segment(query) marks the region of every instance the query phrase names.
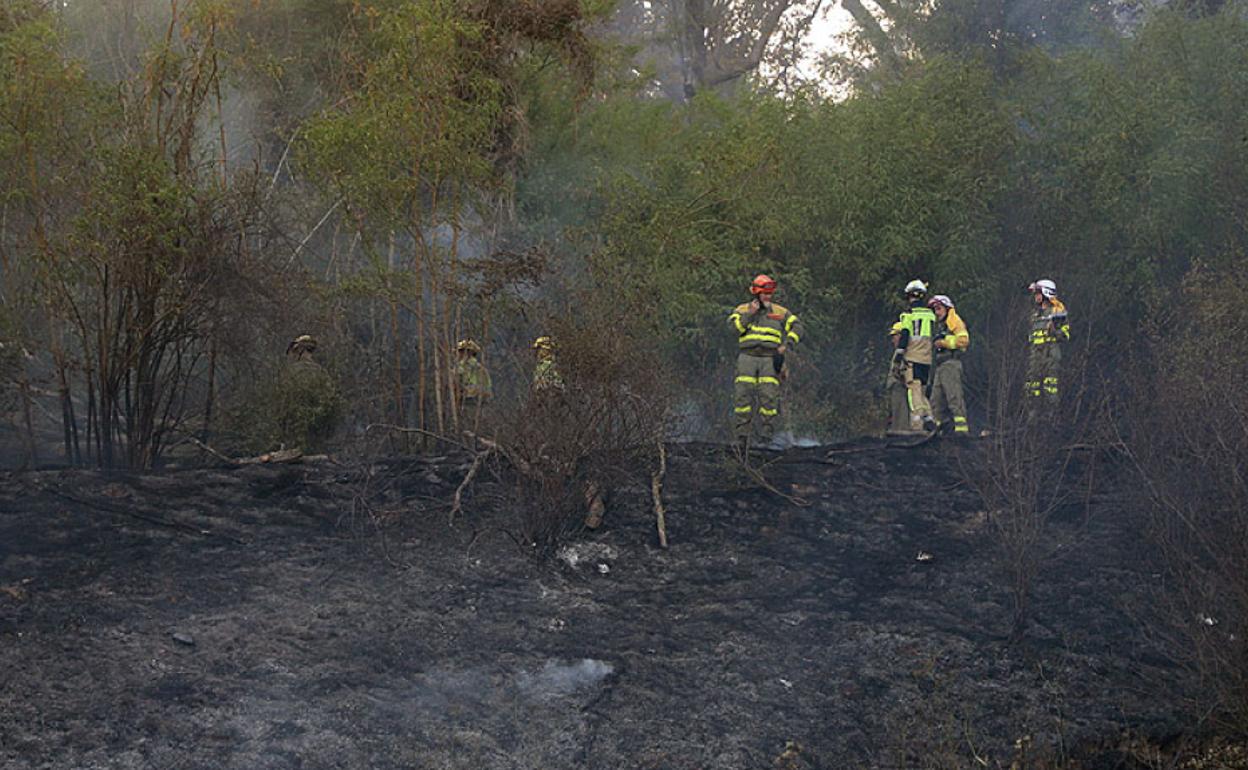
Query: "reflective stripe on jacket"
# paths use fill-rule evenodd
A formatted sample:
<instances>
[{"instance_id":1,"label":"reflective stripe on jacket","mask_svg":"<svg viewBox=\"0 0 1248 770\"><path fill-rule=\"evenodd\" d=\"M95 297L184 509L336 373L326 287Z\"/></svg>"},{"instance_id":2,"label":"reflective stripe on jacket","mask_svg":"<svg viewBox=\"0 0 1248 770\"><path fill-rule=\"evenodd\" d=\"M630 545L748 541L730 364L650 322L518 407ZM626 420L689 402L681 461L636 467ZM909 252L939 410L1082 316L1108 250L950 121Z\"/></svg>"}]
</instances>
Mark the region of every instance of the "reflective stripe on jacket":
<instances>
[{"instance_id":1,"label":"reflective stripe on jacket","mask_svg":"<svg viewBox=\"0 0 1248 770\"><path fill-rule=\"evenodd\" d=\"M737 306L728 318L738 335L740 350L758 348L773 350L784 344L791 348L798 344L804 331L798 316L779 304L772 303L756 312L751 312L749 303Z\"/></svg>"},{"instance_id":2,"label":"reflective stripe on jacket","mask_svg":"<svg viewBox=\"0 0 1248 770\"><path fill-rule=\"evenodd\" d=\"M936 341L937 355L944 354L948 355L954 352L965 350L969 347L969 331L965 323L953 308L949 308L943 322L938 322L938 331L946 332L944 337Z\"/></svg>"},{"instance_id":3,"label":"reflective stripe on jacket","mask_svg":"<svg viewBox=\"0 0 1248 770\"><path fill-rule=\"evenodd\" d=\"M1033 345L1043 345L1070 340L1070 328L1066 308L1060 300L1053 298L1037 308L1033 315L1030 334L1030 340Z\"/></svg>"},{"instance_id":4,"label":"reflective stripe on jacket","mask_svg":"<svg viewBox=\"0 0 1248 770\"><path fill-rule=\"evenodd\" d=\"M898 349L905 349L905 359L909 362L931 364L933 356L933 343L934 329L937 321L934 311L925 305L917 304L904 311L894 327L902 337L898 343Z\"/></svg>"}]
</instances>

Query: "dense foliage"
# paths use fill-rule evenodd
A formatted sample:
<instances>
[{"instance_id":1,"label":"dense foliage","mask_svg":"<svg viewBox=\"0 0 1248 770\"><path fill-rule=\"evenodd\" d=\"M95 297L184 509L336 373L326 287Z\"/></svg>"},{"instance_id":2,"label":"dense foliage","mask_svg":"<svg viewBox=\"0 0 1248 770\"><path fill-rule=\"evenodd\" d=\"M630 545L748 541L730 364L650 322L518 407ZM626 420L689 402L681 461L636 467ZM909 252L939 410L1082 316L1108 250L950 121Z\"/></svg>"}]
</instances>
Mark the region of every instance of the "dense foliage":
<instances>
[{"instance_id":1,"label":"dense foliage","mask_svg":"<svg viewBox=\"0 0 1248 770\"><path fill-rule=\"evenodd\" d=\"M1239 9L1160 11L1125 35L1108 23L1112 6L1035 18L1010 11L997 20L974 3L940 3L929 11L891 3L893 68L877 56L844 99L810 87L778 93L757 75L752 88L700 89L692 100L659 99L628 53L595 32L613 18L609 6L561 0L522 3L289 0L264 8L227 0L175 3L173 9L58 7L20 0L0 16L0 132L5 214L0 240L6 313L25 322L9 333L36 351L74 423L87 418L102 462L124 445L128 462L149 463L161 450L161 431L197 419L253 370L257 345L277 351L286 337L311 329L323 335L358 419L407 422L444 431L457 423L450 375L453 343L462 336L486 336L486 358L515 350L550 317L577 312L564 298L596 286L603 300L654 308L635 320L683 378L712 426L726 394L724 313L758 270L779 275L783 302L803 314L810 332L797 366L790 412L799 426L825 433L859 428L872 410L883 324L896 310L897 286L918 275L954 298L985 347L1010 339L1005 323L1020 287L1042 273L1057 279L1090 345L1131 337L1159 304L1182 301L1178 291L1190 269L1235 270L1242 262L1248 117L1248 25ZM225 311L222 275L258 278L265 300ZM237 323L273 331L271 340L232 332ZM112 24L128 50L100 34ZM137 382L161 391L140 399Z\"/></svg>"},{"instance_id":2,"label":"dense foliage","mask_svg":"<svg viewBox=\"0 0 1248 770\"><path fill-rule=\"evenodd\" d=\"M1243 293L1248 256L1248 15L1242 2L1175 3L876 0L881 18L856 0L842 2L856 22L846 51L800 73L801 35L819 4L793 0L685 4L594 0L181 0L150 3L4 0L0 17L0 437L24 465L50 461L144 468L197 450L259 451L279 442L338 447L388 434L392 451L469 428L454 381L457 341L478 339L498 397L488 410L537 467L555 457L560 483L523 494L576 505L590 485L610 486L605 458L634 463L664 432L718 438L726 434L734 340L724 319L758 271L780 279L779 301L802 315L806 328L785 394L787 429L826 438L878 428L887 329L907 280L918 276L953 298L973 337L966 364L973 422L1000 423L1021 412L1008 372L1023 355L1028 282L1049 276L1070 308L1074 334L1065 408L1138 472L1146 527L1172 568L1176 619L1216 597L1229 638L1175 634L1235 726L1248 711L1248 600L1243 579L1246 415ZM552 418L528 419L533 336L561 335L571 381L589 383ZM305 332L319 339L315 363L285 360L288 342ZM570 436L558 458L543 419ZM1056 505L1031 483L1032 510ZM1022 481L1017 455L1002 465L1003 476Z\"/></svg>"},{"instance_id":3,"label":"dense foliage","mask_svg":"<svg viewBox=\"0 0 1248 770\"><path fill-rule=\"evenodd\" d=\"M1018 68L1004 80L979 59L934 55L890 87L835 102L816 95L708 97L681 106L615 97L577 121L555 126L522 183L523 214L532 223L562 218L592 233L605 261L631 265L638 283L654 294L665 311L658 332L681 362L709 374L729 350L720 324L725 307L738 299L749 276L760 269L780 274L783 302L805 314L823 388L816 405L847 380L859 394L878 377L878 358L866 354L895 308L898 288L917 275L955 298L979 339L1001 339L1012 332L993 323L1036 275L1054 276L1079 318L1080 338L1097 344L1130 337L1157 305L1179 300L1175 292L1192 265L1242 265L1246 158L1244 73L1248 67L1248 27L1238 14L1226 12L1209 18L1162 13L1132 37L1052 54L1037 46L1014 51Z\"/></svg>"}]
</instances>

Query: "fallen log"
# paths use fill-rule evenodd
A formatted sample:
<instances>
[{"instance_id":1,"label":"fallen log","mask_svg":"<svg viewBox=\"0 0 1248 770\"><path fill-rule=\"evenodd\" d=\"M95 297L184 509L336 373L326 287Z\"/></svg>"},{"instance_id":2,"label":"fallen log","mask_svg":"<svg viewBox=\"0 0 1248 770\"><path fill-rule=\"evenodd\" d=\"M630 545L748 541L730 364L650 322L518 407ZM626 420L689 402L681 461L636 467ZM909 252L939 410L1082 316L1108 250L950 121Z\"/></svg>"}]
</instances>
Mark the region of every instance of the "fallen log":
<instances>
[{"instance_id":1,"label":"fallen log","mask_svg":"<svg viewBox=\"0 0 1248 770\"><path fill-rule=\"evenodd\" d=\"M184 438L195 446L231 466L242 466L262 464L274 464L304 462L322 462L329 461L330 457L326 454L306 455L298 448L276 450L251 457L235 458L228 456L189 434L183 433Z\"/></svg>"},{"instance_id":2,"label":"fallen log","mask_svg":"<svg viewBox=\"0 0 1248 770\"><path fill-rule=\"evenodd\" d=\"M273 464L298 462L304 459L303 450L297 449L284 449L271 452L252 457L237 459L232 462L238 465Z\"/></svg>"}]
</instances>

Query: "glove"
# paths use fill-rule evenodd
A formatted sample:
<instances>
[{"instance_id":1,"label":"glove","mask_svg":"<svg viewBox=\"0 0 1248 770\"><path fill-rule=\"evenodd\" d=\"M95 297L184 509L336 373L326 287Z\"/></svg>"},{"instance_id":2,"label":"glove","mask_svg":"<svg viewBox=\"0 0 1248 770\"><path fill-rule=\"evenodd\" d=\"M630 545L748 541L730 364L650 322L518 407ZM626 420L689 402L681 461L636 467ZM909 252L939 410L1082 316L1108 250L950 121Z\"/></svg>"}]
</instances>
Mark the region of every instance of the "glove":
<instances>
[{"instance_id":1,"label":"glove","mask_svg":"<svg viewBox=\"0 0 1248 770\"><path fill-rule=\"evenodd\" d=\"M773 357L773 366L774 372L780 376L784 369L785 357L783 354L775 354Z\"/></svg>"},{"instance_id":2,"label":"glove","mask_svg":"<svg viewBox=\"0 0 1248 770\"><path fill-rule=\"evenodd\" d=\"M892 358L892 362L894 366L898 365L904 362L905 350L903 349L895 349Z\"/></svg>"}]
</instances>

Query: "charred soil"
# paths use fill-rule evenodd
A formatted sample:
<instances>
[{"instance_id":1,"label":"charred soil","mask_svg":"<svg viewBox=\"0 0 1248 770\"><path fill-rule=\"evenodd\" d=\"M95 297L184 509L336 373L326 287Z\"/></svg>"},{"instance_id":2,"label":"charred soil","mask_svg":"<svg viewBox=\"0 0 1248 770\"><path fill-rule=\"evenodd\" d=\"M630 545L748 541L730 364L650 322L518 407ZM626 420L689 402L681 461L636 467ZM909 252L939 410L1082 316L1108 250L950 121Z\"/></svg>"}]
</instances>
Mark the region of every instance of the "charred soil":
<instances>
[{"instance_id":1,"label":"charred soil","mask_svg":"<svg viewBox=\"0 0 1248 770\"><path fill-rule=\"evenodd\" d=\"M656 548L648 488L616 490L604 530L578 538L549 560L520 548L507 479L482 474L460 519L448 526L448 503L472 459L465 455L397 459L351 467L328 463L120 475L67 469L0 476L0 765L8 768L696 768L994 767L1064 759L1085 767L1128 767L1122 735L1163 737L1179 729L1178 710L1162 696L1179 677L1141 627L1154 578L1131 525L1110 494L1053 521L1053 554L1036 586L1033 622L1024 641L1010 644L1010 600L999 576L987 513L957 473L977 448L938 442L912 450L871 446L807 449L757 459L774 491L761 488L716 446L672 446L666 485L670 549Z\"/></svg>"}]
</instances>

